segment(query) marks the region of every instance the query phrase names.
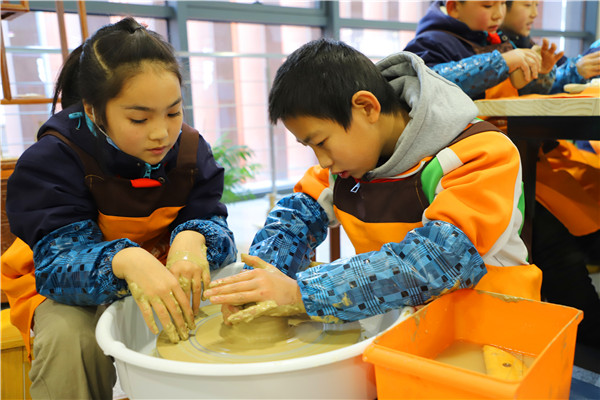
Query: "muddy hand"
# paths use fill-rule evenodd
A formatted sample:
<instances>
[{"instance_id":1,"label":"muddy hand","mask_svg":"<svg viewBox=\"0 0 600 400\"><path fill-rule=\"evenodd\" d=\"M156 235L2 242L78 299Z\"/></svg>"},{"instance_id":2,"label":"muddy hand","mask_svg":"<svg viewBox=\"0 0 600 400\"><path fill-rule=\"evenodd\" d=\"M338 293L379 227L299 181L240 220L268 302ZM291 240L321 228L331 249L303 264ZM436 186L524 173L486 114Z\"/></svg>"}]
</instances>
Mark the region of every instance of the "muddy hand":
<instances>
[{"instance_id":1,"label":"muddy hand","mask_svg":"<svg viewBox=\"0 0 600 400\"><path fill-rule=\"evenodd\" d=\"M278 305L274 300L267 300L248 307L231 315L227 318L227 322L231 324L247 323L261 316L269 316L280 317L307 314L303 303L291 305Z\"/></svg>"},{"instance_id":2,"label":"muddy hand","mask_svg":"<svg viewBox=\"0 0 600 400\"><path fill-rule=\"evenodd\" d=\"M180 304L185 304L178 301L175 294L171 290L167 295L162 297L158 294L151 296L147 296L137 284L129 281L128 285L131 293L142 313L143 318L148 326L154 334L158 334L159 330L154 319L154 311L163 326L164 331L172 343L176 343L189 338L188 329L192 329L195 325L193 321L187 314L182 311ZM185 296L180 289L177 295L182 300L186 300Z\"/></svg>"}]
</instances>

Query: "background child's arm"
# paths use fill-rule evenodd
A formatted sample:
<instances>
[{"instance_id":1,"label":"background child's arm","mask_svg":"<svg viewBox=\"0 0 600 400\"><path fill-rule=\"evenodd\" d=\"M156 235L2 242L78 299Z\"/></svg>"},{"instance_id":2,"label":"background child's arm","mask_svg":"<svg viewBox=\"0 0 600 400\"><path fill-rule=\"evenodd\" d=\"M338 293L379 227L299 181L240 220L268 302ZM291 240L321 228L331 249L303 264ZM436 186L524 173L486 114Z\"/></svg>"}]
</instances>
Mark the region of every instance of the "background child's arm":
<instances>
[{"instance_id":1,"label":"background child's arm","mask_svg":"<svg viewBox=\"0 0 600 400\"><path fill-rule=\"evenodd\" d=\"M583 78L587 80L600 75L600 51L598 51L582 56L576 63L577 71Z\"/></svg>"},{"instance_id":2,"label":"background child's arm","mask_svg":"<svg viewBox=\"0 0 600 400\"><path fill-rule=\"evenodd\" d=\"M495 86L507 79L509 76L509 69L500 52L494 51L495 52L476 55L457 61L444 62L430 67L443 77L456 84L468 95L473 99L480 98L484 98L486 90Z\"/></svg>"},{"instance_id":3,"label":"background child's arm","mask_svg":"<svg viewBox=\"0 0 600 400\"><path fill-rule=\"evenodd\" d=\"M566 62L559 66L556 71L556 78L551 90L550 93L557 93L564 92L564 85L571 83L585 83L587 79L600 75L600 51L596 51L585 55L571 58L567 58ZM587 77L582 76L583 72Z\"/></svg>"}]
</instances>

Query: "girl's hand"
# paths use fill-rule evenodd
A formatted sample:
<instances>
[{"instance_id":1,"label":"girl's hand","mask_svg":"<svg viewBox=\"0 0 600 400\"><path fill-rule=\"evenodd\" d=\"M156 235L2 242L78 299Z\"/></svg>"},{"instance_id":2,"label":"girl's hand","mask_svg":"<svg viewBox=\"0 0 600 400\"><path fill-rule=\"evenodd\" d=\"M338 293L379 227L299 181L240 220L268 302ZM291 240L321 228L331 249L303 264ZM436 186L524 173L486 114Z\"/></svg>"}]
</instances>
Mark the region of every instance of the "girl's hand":
<instances>
[{"instance_id":1,"label":"girl's hand","mask_svg":"<svg viewBox=\"0 0 600 400\"><path fill-rule=\"evenodd\" d=\"M146 324L155 335L159 333L153 314L153 309L172 343L176 343L180 340L186 340L189 336L188 331L195 327L194 319L188 298L180 286L175 276L168 271L161 262L143 248L131 247L119 251L113 259L112 265L113 271L117 277L126 280L132 295L141 311Z\"/></svg>"},{"instance_id":2,"label":"girl's hand","mask_svg":"<svg viewBox=\"0 0 600 400\"><path fill-rule=\"evenodd\" d=\"M181 231L173 240L167 259L166 266L178 280L180 285L188 298L188 302L192 301L192 308L194 315L198 314L201 300L204 299L202 295L202 289L206 290L210 282L210 269L206 254L206 250L205 239L203 235L194 231Z\"/></svg>"},{"instance_id":3,"label":"girl's hand","mask_svg":"<svg viewBox=\"0 0 600 400\"><path fill-rule=\"evenodd\" d=\"M537 52L538 51L542 58L541 67L539 72L542 74L547 74L551 72L554 66L559 59L564 55L564 51L555 54L557 47L555 43L551 43L545 38L543 38L542 46L534 46L532 49Z\"/></svg>"},{"instance_id":4,"label":"girl's hand","mask_svg":"<svg viewBox=\"0 0 600 400\"><path fill-rule=\"evenodd\" d=\"M243 254L242 261L255 269L244 271L238 274L211 282L209 290L204 293L212 303L239 306L249 303L259 303L271 300L275 303L269 303L269 309L279 306L281 313L285 309L304 309L300 289L295 280L289 277L275 267L256 257ZM225 309L228 314L235 310L230 309ZM269 315L275 315L272 310ZM245 314L252 314L251 311Z\"/></svg>"},{"instance_id":5,"label":"girl's hand","mask_svg":"<svg viewBox=\"0 0 600 400\"><path fill-rule=\"evenodd\" d=\"M595 52L591 53L584 56L579 59L576 64L577 70L580 75L587 80L593 77L600 75L600 50Z\"/></svg>"}]
</instances>

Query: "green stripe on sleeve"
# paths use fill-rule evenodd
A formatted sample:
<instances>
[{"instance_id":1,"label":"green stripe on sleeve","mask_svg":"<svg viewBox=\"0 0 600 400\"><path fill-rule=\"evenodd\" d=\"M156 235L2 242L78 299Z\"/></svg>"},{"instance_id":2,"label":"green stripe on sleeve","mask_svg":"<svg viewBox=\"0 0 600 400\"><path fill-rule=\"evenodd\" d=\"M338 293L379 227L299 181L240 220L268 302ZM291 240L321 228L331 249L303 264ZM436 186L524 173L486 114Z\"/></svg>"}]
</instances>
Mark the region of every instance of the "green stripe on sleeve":
<instances>
[{"instance_id":1,"label":"green stripe on sleeve","mask_svg":"<svg viewBox=\"0 0 600 400\"><path fill-rule=\"evenodd\" d=\"M426 166L421 175L421 181L424 192L428 199L429 203L432 203L435 196L435 190L443 175L443 171L438 159L436 157Z\"/></svg>"}]
</instances>

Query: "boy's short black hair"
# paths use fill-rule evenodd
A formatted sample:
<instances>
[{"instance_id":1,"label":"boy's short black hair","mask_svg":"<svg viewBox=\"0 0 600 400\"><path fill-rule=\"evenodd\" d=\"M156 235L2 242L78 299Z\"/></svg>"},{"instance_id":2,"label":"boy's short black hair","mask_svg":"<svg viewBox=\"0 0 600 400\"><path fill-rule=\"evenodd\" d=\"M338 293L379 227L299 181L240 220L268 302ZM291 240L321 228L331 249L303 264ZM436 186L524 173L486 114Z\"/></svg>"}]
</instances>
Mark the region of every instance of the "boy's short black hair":
<instances>
[{"instance_id":1,"label":"boy's short black hair","mask_svg":"<svg viewBox=\"0 0 600 400\"><path fill-rule=\"evenodd\" d=\"M325 38L321 38L307 43L292 53L278 69L269 97L269 118L274 125L278 120L292 117L307 116L331 120L348 129L351 122L351 101L354 94L361 90L369 91L376 96L381 105L383 113L393 113L401 108L400 102L390 85L372 61L360 52L343 42Z\"/></svg>"}]
</instances>

